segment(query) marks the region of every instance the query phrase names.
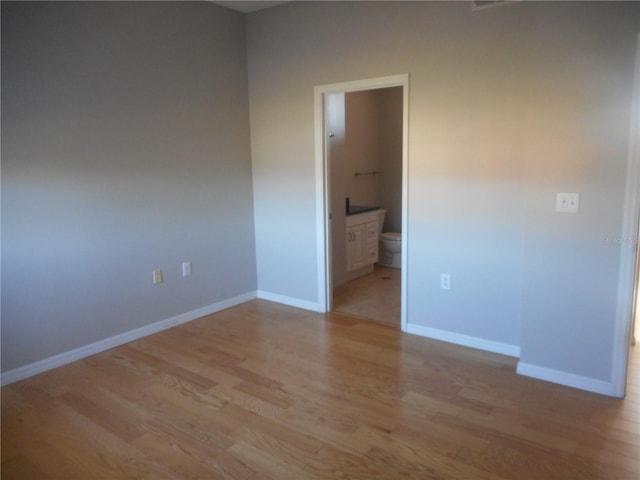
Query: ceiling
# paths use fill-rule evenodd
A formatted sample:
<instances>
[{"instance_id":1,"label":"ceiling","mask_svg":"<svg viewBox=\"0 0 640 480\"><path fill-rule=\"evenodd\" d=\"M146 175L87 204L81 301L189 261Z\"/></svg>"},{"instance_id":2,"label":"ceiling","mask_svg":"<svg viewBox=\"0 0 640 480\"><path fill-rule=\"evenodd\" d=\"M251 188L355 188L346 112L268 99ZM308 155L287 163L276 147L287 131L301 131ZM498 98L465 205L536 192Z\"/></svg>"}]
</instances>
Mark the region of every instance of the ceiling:
<instances>
[{"instance_id":1,"label":"ceiling","mask_svg":"<svg viewBox=\"0 0 640 480\"><path fill-rule=\"evenodd\" d=\"M208 0L213 3L244 13L249 13L268 8L296 0L275 1L267 0ZM472 0L472 6L474 10L484 9L490 7L508 4L519 0ZM389 0L392 1L402 1L400 0Z\"/></svg>"},{"instance_id":2,"label":"ceiling","mask_svg":"<svg viewBox=\"0 0 640 480\"><path fill-rule=\"evenodd\" d=\"M278 1L256 0L233 0L221 1L213 0L213 3L241 12L245 13L249 13L271 7L275 6L280 4L287 3L287 1Z\"/></svg>"}]
</instances>

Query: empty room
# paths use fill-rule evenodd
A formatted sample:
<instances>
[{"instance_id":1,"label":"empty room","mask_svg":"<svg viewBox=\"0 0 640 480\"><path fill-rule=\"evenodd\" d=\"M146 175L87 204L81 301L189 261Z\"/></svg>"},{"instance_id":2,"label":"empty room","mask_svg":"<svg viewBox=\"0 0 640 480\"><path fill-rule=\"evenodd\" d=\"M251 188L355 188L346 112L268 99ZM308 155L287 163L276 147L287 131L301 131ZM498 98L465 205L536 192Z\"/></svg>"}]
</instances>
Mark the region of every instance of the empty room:
<instances>
[{"instance_id":1,"label":"empty room","mask_svg":"<svg viewBox=\"0 0 640 480\"><path fill-rule=\"evenodd\" d=\"M640 362L637 314L640 195L640 2L432 1L127 2L1 1L1 479L443 479L636 480L640 475ZM371 285L358 311L337 306L354 280Z\"/></svg>"}]
</instances>

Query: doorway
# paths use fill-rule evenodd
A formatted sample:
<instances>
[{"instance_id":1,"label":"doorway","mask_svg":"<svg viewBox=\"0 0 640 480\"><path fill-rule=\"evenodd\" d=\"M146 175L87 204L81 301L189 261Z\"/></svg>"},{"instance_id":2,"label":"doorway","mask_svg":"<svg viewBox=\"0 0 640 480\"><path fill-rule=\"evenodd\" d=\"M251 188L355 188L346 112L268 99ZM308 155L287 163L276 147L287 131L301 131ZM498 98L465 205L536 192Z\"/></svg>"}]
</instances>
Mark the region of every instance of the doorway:
<instances>
[{"instance_id":1,"label":"doorway","mask_svg":"<svg viewBox=\"0 0 640 480\"><path fill-rule=\"evenodd\" d=\"M406 308L407 250L407 184L408 74L315 87L317 208L319 213L318 242L319 299L325 305L325 311L337 310L384 321L376 316L383 304L387 310L397 310L395 323L405 330L407 321ZM390 212L381 228L401 233L401 253L397 253L395 267L369 264L362 268L347 269L347 206L348 201L352 206L381 207ZM383 152L375 150L394 129L386 123L390 115L384 113L373 115L396 102L398 125L396 167L379 160ZM398 181L394 188L384 189L384 182ZM372 236L378 249L377 237L382 230ZM388 298L396 290L396 300ZM393 171L398 178L393 179ZM351 141L346 141L347 134Z\"/></svg>"}]
</instances>

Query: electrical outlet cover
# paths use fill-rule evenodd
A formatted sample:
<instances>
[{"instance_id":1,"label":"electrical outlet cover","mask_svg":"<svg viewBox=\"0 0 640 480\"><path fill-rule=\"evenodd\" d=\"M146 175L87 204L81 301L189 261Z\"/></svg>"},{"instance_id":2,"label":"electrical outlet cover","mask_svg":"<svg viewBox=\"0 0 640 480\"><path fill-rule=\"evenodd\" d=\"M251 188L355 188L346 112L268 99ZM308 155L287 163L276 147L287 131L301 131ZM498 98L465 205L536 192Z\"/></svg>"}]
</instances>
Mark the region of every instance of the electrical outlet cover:
<instances>
[{"instance_id":1,"label":"electrical outlet cover","mask_svg":"<svg viewBox=\"0 0 640 480\"><path fill-rule=\"evenodd\" d=\"M158 269L154 270L153 269L152 275L154 284L159 284L163 282L162 274L162 270Z\"/></svg>"}]
</instances>

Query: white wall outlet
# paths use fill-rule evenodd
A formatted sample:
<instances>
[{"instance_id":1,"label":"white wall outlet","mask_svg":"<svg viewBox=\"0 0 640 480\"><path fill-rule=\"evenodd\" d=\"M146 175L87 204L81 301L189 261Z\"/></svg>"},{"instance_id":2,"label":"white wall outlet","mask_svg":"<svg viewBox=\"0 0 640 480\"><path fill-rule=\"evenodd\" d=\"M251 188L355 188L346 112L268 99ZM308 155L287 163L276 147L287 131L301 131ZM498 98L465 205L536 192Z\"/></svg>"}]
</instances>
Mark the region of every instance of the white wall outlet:
<instances>
[{"instance_id":1,"label":"white wall outlet","mask_svg":"<svg viewBox=\"0 0 640 480\"><path fill-rule=\"evenodd\" d=\"M450 280L450 274L448 274L442 273L440 277L440 285L441 289L446 290L450 290L451 285Z\"/></svg>"},{"instance_id":2,"label":"white wall outlet","mask_svg":"<svg viewBox=\"0 0 640 480\"><path fill-rule=\"evenodd\" d=\"M152 273L153 280L153 284L158 284L163 282L162 270L160 269L154 269Z\"/></svg>"},{"instance_id":3,"label":"white wall outlet","mask_svg":"<svg viewBox=\"0 0 640 480\"><path fill-rule=\"evenodd\" d=\"M567 213L577 213L579 210L579 193L557 193L556 204L556 212Z\"/></svg>"},{"instance_id":4,"label":"white wall outlet","mask_svg":"<svg viewBox=\"0 0 640 480\"><path fill-rule=\"evenodd\" d=\"M191 275L191 262L189 261L182 263L182 273L183 277L186 277Z\"/></svg>"}]
</instances>

